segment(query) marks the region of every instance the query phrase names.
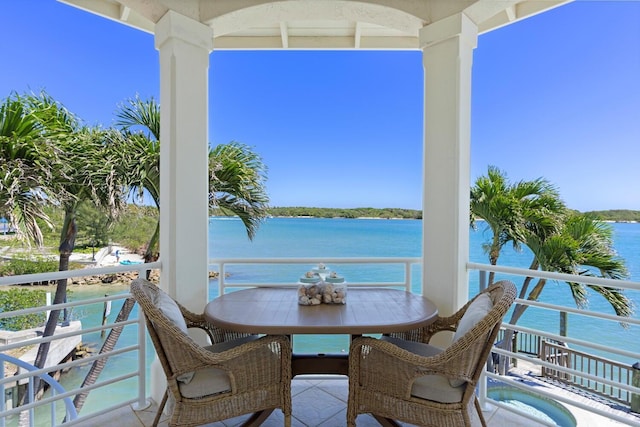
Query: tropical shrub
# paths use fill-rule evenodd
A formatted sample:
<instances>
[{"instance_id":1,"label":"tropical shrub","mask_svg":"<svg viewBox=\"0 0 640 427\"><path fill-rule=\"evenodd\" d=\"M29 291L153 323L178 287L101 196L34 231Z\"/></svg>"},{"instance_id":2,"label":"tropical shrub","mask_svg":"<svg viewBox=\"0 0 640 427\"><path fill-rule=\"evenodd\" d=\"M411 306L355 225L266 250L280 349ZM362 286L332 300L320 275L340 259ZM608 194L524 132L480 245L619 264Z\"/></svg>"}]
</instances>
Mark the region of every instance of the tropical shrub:
<instances>
[{"instance_id":1,"label":"tropical shrub","mask_svg":"<svg viewBox=\"0 0 640 427\"><path fill-rule=\"evenodd\" d=\"M8 276L32 274L52 272L58 270L58 264L57 260L39 259L29 260L31 259L13 258L0 264L0 276Z\"/></svg>"},{"instance_id":2,"label":"tropical shrub","mask_svg":"<svg viewBox=\"0 0 640 427\"><path fill-rule=\"evenodd\" d=\"M46 302L46 290L36 289L12 288L5 290L0 290L0 311L13 311L31 307L43 306ZM0 319L0 329L14 331L32 328L43 325L45 320L45 313L33 313L20 316Z\"/></svg>"}]
</instances>

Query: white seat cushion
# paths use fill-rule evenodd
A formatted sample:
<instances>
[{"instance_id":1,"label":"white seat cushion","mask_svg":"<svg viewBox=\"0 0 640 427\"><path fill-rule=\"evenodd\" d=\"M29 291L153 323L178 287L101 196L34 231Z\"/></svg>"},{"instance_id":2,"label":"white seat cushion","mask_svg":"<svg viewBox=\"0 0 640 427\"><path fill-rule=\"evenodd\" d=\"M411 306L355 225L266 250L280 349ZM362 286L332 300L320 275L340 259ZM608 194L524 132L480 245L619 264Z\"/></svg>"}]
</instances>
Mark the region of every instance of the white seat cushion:
<instances>
[{"instance_id":1,"label":"white seat cushion","mask_svg":"<svg viewBox=\"0 0 640 427\"><path fill-rule=\"evenodd\" d=\"M489 313L493 307L493 303L488 294L479 294L469 306L460 320L452 341L455 342L467 333ZM466 382L461 379L450 379L449 381L452 387L458 387L464 384Z\"/></svg>"},{"instance_id":2,"label":"white seat cushion","mask_svg":"<svg viewBox=\"0 0 640 427\"><path fill-rule=\"evenodd\" d=\"M179 307L175 301L164 292L159 291L151 294L150 298L155 306L173 323L184 333L187 334L188 329L185 320ZM187 383L191 381L194 373L187 373L179 376L178 381Z\"/></svg>"},{"instance_id":3,"label":"white seat cushion","mask_svg":"<svg viewBox=\"0 0 640 427\"><path fill-rule=\"evenodd\" d=\"M470 330L487 315L492 308L493 304L488 294L480 294L469 306L460 320L452 341L455 342Z\"/></svg>"},{"instance_id":4,"label":"white seat cushion","mask_svg":"<svg viewBox=\"0 0 640 427\"><path fill-rule=\"evenodd\" d=\"M439 375L426 375L416 379L412 385L411 394L414 397L444 403L450 403L461 402L464 390L463 386L452 387L447 377ZM443 349L427 344L403 340L398 338L382 336L381 340L387 341L412 353L427 357L435 356L443 351Z\"/></svg>"},{"instance_id":5,"label":"white seat cushion","mask_svg":"<svg viewBox=\"0 0 640 427\"><path fill-rule=\"evenodd\" d=\"M187 326L183 316L177 304L173 299L163 292L157 292L153 294L151 299L153 303L157 308L161 310L164 315L176 325L179 329L185 333L187 333Z\"/></svg>"},{"instance_id":6,"label":"white seat cushion","mask_svg":"<svg viewBox=\"0 0 640 427\"><path fill-rule=\"evenodd\" d=\"M179 387L181 395L187 398L197 398L230 391L231 387L228 375L224 370L216 368L205 368L189 374L193 377L188 382L183 381L179 382ZM256 334L252 336L245 337L205 347L209 351L216 353L222 352L231 349L259 338Z\"/></svg>"}]
</instances>

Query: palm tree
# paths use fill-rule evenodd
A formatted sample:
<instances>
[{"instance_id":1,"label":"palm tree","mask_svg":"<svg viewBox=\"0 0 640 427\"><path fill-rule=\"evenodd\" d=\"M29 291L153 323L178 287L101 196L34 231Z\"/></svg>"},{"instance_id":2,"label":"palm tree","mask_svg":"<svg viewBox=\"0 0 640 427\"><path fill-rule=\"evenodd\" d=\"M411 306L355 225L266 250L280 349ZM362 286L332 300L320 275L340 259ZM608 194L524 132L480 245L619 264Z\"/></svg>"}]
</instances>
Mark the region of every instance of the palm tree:
<instances>
[{"instance_id":1,"label":"palm tree","mask_svg":"<svg viewBox=\"0 0 640 427\"><path fill-rule=\"evenodd\" d=\"M501 249L510 242L516 250L520 249L528 233L545 236L555 233L561 224L562 217L566 209L559 197L557 190L549 183L541 178L531 181L521 181L515 184L510 184L505 174L495 167L489 166L487 175L478 178L471 190L470 201L471 225L476 228L476 218L483 219L492 236L491 241L483 246L489 257L490 265L497 265ZM489 284L493 283L495 273L491 272L489 278Z\"/></svg>"},{"instance_id":2,"label":"palm tree","mask_svg":"<svg viewBox=\"0 0 640 427\"><path fill-rule=\"evenodd\" d=\"M612 229L605 224L585 215L575 214L568 210L553 187L546 180L538 179L530 182L522 181L514 185L509 184L505 174L494 167L489 167L487 177L479 177L471 191L471 224L475 225L474 218L484 219L492 233L491 242L485 246L491 264L496 266L502 247L510 241L516 249L527 246L534 254L529 269L620 279L627 275L623 260L616 257L612 249ZM621 289L567 282L577 307L585 307L588 301L586 288L590 288L607 300L619 316L630 316L633 311L631 302ZM539 279L527 296L528 289L535 278L529 276L524 279L518 298L537 301L547 283L547 279ZM516 303L508 324L516 324L529 306ZM501 346L508 350L511 346L514 329L506 329ZM506 368L506 363L500 363L498 367L502 374ZM489 285L493 282L494 276L493 271L489 277ZM500 356L501 362L506 360Z\"/></svg>"},{"instance_id":3,"label":"palm tree","mask_svg":"<svg viewBox=\"0 0 640 427\"><path fill-rule=\"evenodd\" d=\"M39 247L44 243L39 221L52 229L53 225L43 210L46 203L53 201L53 192L51 188L53 173L52 165L58 164L58 153L51 141L43 137L39 123L29 111L22 97L12 94L0 103L0 217L4 216L8 219L11 228L17 230L18 237L23 238L28 242L34 241Z\"/></svg>"},{"instance_id":4,"label":"palm tree","mask_svg":"<svg viewBox=\"0 0 640 427\"><path fill-rule=\"evenodd\" d=\"M502 246L510 241L517 249L524 245L531 249L534 256L529 268L580 275L586 275L617 279L625 278L627 274L624 262L616 256L612 248L612 228L590 216L573 213L567 209L552 186L541 178L530 182L520 182L515 185L509 184L505 174L491 166L487 177L480 177L471 191L471 217L485 220L492 233L491 242L486 246L491 264L496 266ZM567 282L577 307L584 307L588 302L586 289L590 288L606 299L619 316L628 316L632 314L632 304L620 289ZM547 279L539 279L531 291L527 293L534 278L526 277L520 290L519 298L536 302L547 283ZM528 306L516 304L509 323L516 324ZM512 331L507 331L504 342L509 342ZM491 274L489 284L494 280Z\"/></svg>"},{"instance_id":5,"label":"palm tree","mask_svg":"<svg viewBox=\"0 0 640 427\"><path fill-rule=\"evenodd\" d=\"M242 220L249 238L253 239L261 221L268 215L268 198L265 187L266 175L266 168L260 157L247 146L238 142L233 141L227 144L221 144L209 150L209 209L220 209L225 214L236 215Z\"/></svg>"},{"instance_id":6,"label":"palm tree","mask_svg":"<svg viewBox=\"0 0 640 427\"><path fill-rule=\"evenodd\" d=\"M104 131L81 126L75 116L44 92L38 95L28 95L23 99L30 112L36 119L44 137L52 141L60 152L60 161L55 165L50 196L56 198L64 213L59 245L59 272L68 270L70 257L75 247L75 240L77 236L76 215L80 204L88 201L103 209L112 216L116 215L125 202L121 191L123 184L118 174L117 161L112 150L105 144ZM53 304L60 304L66 301L67 279L59 279L57 285ZM59 318L60 310L52 310L43 333L45 337L53 335ZM43 367L46 361L50 343L46 342L39 346L34 366Z\"/></svg>"},{"instance_id":7,"label":"palm tree","mask_svg":"<svg viewBox=\"0 0 640 427\"><path fill-rule=\"evenodd\" d=\"M236 142L219 145L209 151L209 206L219 208L225 212L238 216L243 222L249 238L252 239L261 221L267 215L268 197L264 186L266 168L258 155L247 146ZM145 193L151 197L156 207L160 207L160 194L159 190L160 176L160 108L153 98L145 101L136 96L120 106L117 116L116 125L121 127L122 133L119 137L115 137L111 140L125 157L120 164L129 172L129 186L140 201ZM148 262L157 258L159 235L159 220L156 228L148 243L144 258Z\"/></svg>"},{"instance_id":8,"label":"palm tree","mask_svg":"<svg viewBox=\"0 0 640 427\"><path fill-rule=\"evenodd\" d=\"M609 224L599 221L594 217L589 215L569 212L562 228L558 234L543 239L533 234L528 235L525 244L535 254L529 269L549 271L585 276L594 276L618 280L625 279L628 274L624 261L616 256L612 248L613 230ZM618 316L627 317L633 315L633 305L621 289L594 285L586 285L574 282L567 282L576 305L580 308L588 307L588 294L587 289L591 289L606 299ZM519 298L537 301L548 280L540 277L527 296L528 289L533 281L533 277L526 277L521 288ZM524 313L528 305L516 304L509 323L515 325Z\"/></svg>"}]
</instances>

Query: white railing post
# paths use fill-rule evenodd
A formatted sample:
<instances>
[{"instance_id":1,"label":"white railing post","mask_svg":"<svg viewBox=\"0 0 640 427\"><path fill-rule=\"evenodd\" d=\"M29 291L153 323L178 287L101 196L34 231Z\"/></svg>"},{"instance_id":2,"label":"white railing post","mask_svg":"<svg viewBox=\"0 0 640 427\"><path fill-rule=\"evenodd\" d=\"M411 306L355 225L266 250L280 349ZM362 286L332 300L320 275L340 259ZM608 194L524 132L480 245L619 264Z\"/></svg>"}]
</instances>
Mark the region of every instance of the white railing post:
<instances>
[{"instance_id":1,"label":"white railing post","mask_svg":"<svg viewBox=\"0 0 640 427\"><path fill-rule=\"evenodd\" d=\"M36 401L35 397L34 376L30 376L28 382L28 404ZM36 408L32 407L28 409L29 425L30 427L34 427L35 415L35 409Z\"/></svg>"},{"instance_id":2,"label":"white railing post","mask_svg":"<svg viewBox=\"0 0 640 427\"><path fill-rule=\"evenodd\" d=\"M4 383L0 383L0 413L4 413L6 409L6 403L5 399L6 399L5 387ZM0 378L5 378L5 374L4 363L4 362L0 363ZM5 417L0 417L0 427L5 427Z\"/></svg>"},{"instance_id":3,"label":"white railing post","mask_svg":"<svg viewBox=\"0 0 640 427\"><path fill-rule=\"evenodd\" d=\"M412 277L411 274L411 262L407 261L405 263L405 276L406 280L405 285L405 289L407 292L411 292Z\"/></svg>"},{"instance_id":4,"label":"white railing post","mask_svg":"<svg viewBox=\"0 0 640 427\"><path fill-rule=\"evenodd\" d=\"M483 371L479 379L477 391L478 399L482 410L487 411L491 409L487 401L487 377Z\"/></svg>"},{"instance_id":5,"label":"white railing post","mask_svg":"<svg viewBox=\"0 0 640 427\"><path fill-rule=\"evenodd\" d=\"M138 351L139 355L138 360L138 401L132 405L134 410L142 410L150 406L151 402L146 397L146 331L144 315L141 309L139 310L138 333L138 345L139 349Z\"/></svg>"}]
</instances>

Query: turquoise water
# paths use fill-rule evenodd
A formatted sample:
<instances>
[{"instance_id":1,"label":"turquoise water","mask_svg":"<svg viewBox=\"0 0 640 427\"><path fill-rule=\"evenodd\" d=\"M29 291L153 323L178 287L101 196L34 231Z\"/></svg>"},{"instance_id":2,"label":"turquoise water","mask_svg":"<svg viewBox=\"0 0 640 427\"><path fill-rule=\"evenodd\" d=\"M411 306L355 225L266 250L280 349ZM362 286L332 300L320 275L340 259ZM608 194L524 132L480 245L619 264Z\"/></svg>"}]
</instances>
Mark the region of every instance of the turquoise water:
<instances>
[{"instance_id":1,"label":"turquoise water","mask_svg":"<svg viewBox=\"0 0 640 427\"><path fill-rule=\"evenodd\" d=\"M254 241L250 243L240 221L229 219L210 219L209 257L242 258L279 257L420 257L422 228L419 220L328 219L306 218L270 218L262 225ZM625 329L615 323L590 319L582 316L569 315L569 335L587 340L597 337L597 342L614 348L622 346L626 349L640 354L639 327ZM281 282L288 277L293 284L310 266L299 265L283 266L254 266L238 265L229 267L229 282ZM626 260L633 281L640 281L640 224L613 224L615 231L614 248ZM340 353L348 350L348 336L327 336L297 337L294 342L296 352L313 353ZM403 268L377 266L364 269L360 266L336 266L347 281L403 280ZM129 380L126 385L117 386L117 391L97 391L90 393L85 405L85 412L127 398L135 398L137 390L137 380ZM523 325L533 327L558 334L559 319L554 315L530 308L519 322ZM565 283L548 282L540 300L574 306L568 287ZM112 357L104 371L110 377L134 370L138 353ZM481 222L478 230L470 234L470 261L488 263L481 246L489 237ZM526 268L532 259L527 251L517 252L507 247L498 264ZM99 324L102 313L102 305L98 304L72 314L82 320L85 328ZM104 287L93 287L85 289L74 288L73 300L105 295ZM73 369L64 379L67 388L80 384L88 368ZM135 343L137 331L134 326L127 326L117 347L124 347ZM590 308L610 313L611 309L601 297L591 293ZM99 349L101 341L99 334L83 336L84 342ZM470 294L476 293L478 288L477 274L473 271L470 276ZM415 268L413 290L420 291L420 271ZM640 308L640 292L628 292L636 306ZM210 298L217 296L217 281L210 281ZM114 320L122 303L114 303L110 319ZM126 288L114 288L110 293L124 293ZM521 285L522 279L512 278L517 286ZM147 354L148 365L152 360L153 355ZM138 316L136 306L131 316ZM623 360L631 364L638 360Z\"/></svg>"},{"instance_id":2,"label":"turquoise water","mask_svg":"<svg viewBox=\"0 0 640 427\"><path fill-rule=\"evenodd\" d=\"M577 423L575 418L568 409L561 404L553 400L522 390L512 387L490 387L487 393L488 397L504 403L528 414L532 416L559 427L576 427Z\"/></svg>"},{"instance_id":3,"label":"turquoise water","mask_svg":"<svg viewBox=\"0 0 640 427\"><path fill-rule=\"evenodd\" d=\"M240 220L226 219L210 219L209 254L211 258L225 257L421 257L422 222L417 220L337 219L303 218L271 218L263 224L253 242L249 242ZM614 347L623 346L628 350L640 353L640 342L637 327L624 328L615 323L569 314L569 336L589 341L596 332L600 343ZM253 266L238 265L228 267L229 276L228 283L280 282L289 277L293 284L308 267L299 265L285 266ZM615 233L614 246L619 255L626 260L632 281L640 281L640 224L612 223ZM347 281L402 281L404 276L403 267L377 266L365 269L360 265L336 267ZM520 320L520 324L558 334L559 320L557 314L530 307ZM575 306L568 286L563 282L548 281L539 301ZM480 221L477 230L470 233L470 258L472 262L488 263L488 259L481 246L491 237ZM499 261L500 265L528 268L533 255L527 250L517 252L510 247L505 247ZM590 291L589 298L589 309L613 314L611 307L602 297ZM330 350L320 348L328 343L312 340L318 344L308 349L313 352L343 351L347 341L334 344ZM478 272L470 272L470 295L478 291ZM412 287L415 292L421 292L420 272L417 266ZM640 292L626 292L636 306L640 308ZM504 275L499 277L511 278L519 287L523 279ZM212 286L210 292L212 298L217 295L217 286ZM607 334L600 334L603 328L607 328ZM634 364L636 360L625 360Z\"/></svg>"}]
</instances>

